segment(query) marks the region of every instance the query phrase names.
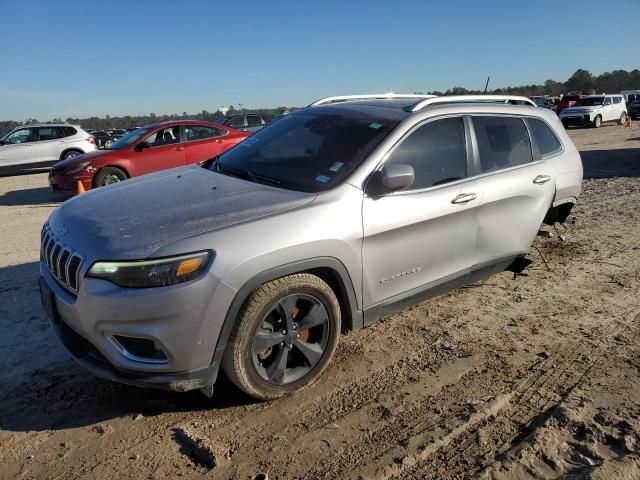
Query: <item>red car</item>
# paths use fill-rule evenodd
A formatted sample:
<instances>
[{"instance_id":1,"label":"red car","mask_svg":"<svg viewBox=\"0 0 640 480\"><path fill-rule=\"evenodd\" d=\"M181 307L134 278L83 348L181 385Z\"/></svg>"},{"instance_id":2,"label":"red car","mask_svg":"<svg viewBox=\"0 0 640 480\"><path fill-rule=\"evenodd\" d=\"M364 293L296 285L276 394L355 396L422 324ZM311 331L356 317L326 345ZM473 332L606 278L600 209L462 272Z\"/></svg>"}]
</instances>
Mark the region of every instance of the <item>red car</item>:
<instances>
[{"instance_id":1,"label":"red car","mask_svg":"<svg viewBox=\"0 0 640 480\"><path fill-rule=\"evenodd\" d=\"M118 182L133 177L165 169L203 162L224 152L252 134L243 132L227 126L208 122L192 121L170 121L147 126L131 131L118 140L107 150L101 150L77 156L54 164L49 175L49 184L53 190L69 193L76 193L79 180L86 190Z\"/></svg>"},{"instance_id":2,"label":"red car","mask_svg":"<svg viewBox=\"0 0 640 480\"><path fill-rule=\"evenodd\" d=\"M574 106L577 101L582 98L588 95L575 92L570 92L569 94L563 96L561 100L557 103L556 113L560 113L564 109Z\"/></svg>"}]
</instances>

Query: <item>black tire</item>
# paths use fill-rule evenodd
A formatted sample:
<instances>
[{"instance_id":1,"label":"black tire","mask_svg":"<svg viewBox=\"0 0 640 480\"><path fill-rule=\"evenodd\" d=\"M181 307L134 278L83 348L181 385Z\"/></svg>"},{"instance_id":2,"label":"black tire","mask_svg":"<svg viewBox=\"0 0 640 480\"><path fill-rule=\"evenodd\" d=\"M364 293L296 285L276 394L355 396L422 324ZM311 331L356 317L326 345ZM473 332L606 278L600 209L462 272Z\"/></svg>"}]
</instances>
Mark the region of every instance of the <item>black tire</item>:
<instances>
[{"instance_id":1,"label":"black tire","mask_svg":"<svg viewBox=\"0 0 640 480\"><path fill-rule=\"evenodd\" d=\"M68 150L61 155L60 160L64 160L83 154L83 152L79 150Z\"/></svg>"},{"instance_id":2,"label":"black tire","mask_svg":"<svg viewBox=\"0 0 640 480\"><path fill-rule=\"evenodd\" d=\"M627 119L627 113L625 112L623 112L620 117L617 123L619 124L617 125L623 125L626 123Z\"/></svg>"},{"instance_id":3,"label":"black tire","mask_svg":"<svg viewBox=\"0 0 640 480\"><path fill-rule=\"evenodd\" d=\"M121 169L117 167L105 167L98 171L94 178L94 187L100 187L119 182L127 179L128 177L126 173Z\"/></svg>"},{"instance_id":4,"label":"black tire","mask_svg":"<svg viewBox=\"0 0 640 480\"><path fill-rule=\"evenodd\" d=\"M339 303L333 290L322 280L315 275L301 273L288 276L266 283L253 292L241 310L231 333L222 364L226 376L239 388L251 397L261 400L270 400L288 395L316 381L324 370L333 356L338 343L341 324L341 315Z\"/></svg>"},{"instance_id":5,"label":"black tire","mask_svg":"<svg viewBox=\"0 0 640 480\"><path fill-rule=\"evenodd\" d=\"M594 128L598 128L601 126L602 120L601 116L599 115L597 115L592 123L592 127Z\"/></svg>"}]
</instances>

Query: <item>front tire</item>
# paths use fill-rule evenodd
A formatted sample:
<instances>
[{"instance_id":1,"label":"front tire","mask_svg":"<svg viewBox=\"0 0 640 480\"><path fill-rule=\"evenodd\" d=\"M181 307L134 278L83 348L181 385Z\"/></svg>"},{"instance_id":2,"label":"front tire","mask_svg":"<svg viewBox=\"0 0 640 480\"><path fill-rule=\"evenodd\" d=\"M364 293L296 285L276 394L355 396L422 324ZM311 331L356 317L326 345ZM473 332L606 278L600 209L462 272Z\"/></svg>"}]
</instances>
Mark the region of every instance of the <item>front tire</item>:
<instances>
[{"instance_id":1,"label":"front tire","mask_svg":"<svg viewBox=\"0 0 640 480\"><path fill-rule=\"evenodd\" d=\"M124 171L119 168L115 167L106 167L100 170L99 170L94 179L94 187L100 187L120 182L127 179L127 175Z\"/></svg>"},{"instance_id":2,"label":"front tire","mask_svg":"<svg viewBox=\"0 0 640 480\"><path fill-rule=\"evenodd\" d=\"M602 123L602 119L600 115L597 115L592 123L593 128L598 128L600 127Z\"/></svg>"},{"instance_id":3,"label":"front tire","mask_svg":"<svg viewBox=\"0 0 640 480\"><path fill-rule=\"evenodd\" d=\"M272 400L290 394L317 381L333 356L338 342L341 323L341 315L339 303L333 290L317 276L305 273L300 273L284 277L264 284L251 295L243 307L232 330L222 363L225 373L234 384L251 397L261 400Z\"/></svg>"}]
</instances>

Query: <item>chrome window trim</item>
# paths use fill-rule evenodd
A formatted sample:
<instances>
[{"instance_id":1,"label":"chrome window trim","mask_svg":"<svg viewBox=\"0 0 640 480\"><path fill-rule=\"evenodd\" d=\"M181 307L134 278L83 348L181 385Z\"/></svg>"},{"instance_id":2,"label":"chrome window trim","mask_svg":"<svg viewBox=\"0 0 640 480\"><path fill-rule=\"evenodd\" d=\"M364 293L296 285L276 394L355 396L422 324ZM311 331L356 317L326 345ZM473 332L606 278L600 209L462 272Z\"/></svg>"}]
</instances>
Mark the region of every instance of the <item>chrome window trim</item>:
<instances>
[{"instance_id":1,"label":"chrome window trim","mask_svg":"<svg viewBox=\"0 0 640 480\"><path fill-rule=\"evenodd\" d=\"M471 143L472 152L467 151L467 158L472 157L475 169L479 172L479 152L475 130L472 119L473 116L497 116L518 118L522 120L528 131L528 126L524 118L532 118L544 121L560 141L553 128L543 119L532 115L522 115L506 113L456 113L454 114L445 114L427 118L415 124L401 137L391 146L369 175L363 185L363 191L366 191L366 184L373 173L379 171L397 146L416 130L430 122L446 118L457 117L462 117L465 122L465 137L467 134L467 120L469 123L471 138L467 143L467 149ZM512 171L523 168L542 164L550 158L553 158L565 152L564 145L561 141L562 149L560 152L549 157L545 156L531 162L489 172L475 174L459 180L441 185L434 186L421 189L411 190L402 190L375 197L376 198L405 195L421 194L453 186L460 185L480 179L499 174ZM533 140L529 131L531 147L533 149ZM364 198L374 198L365 193Z\"/></svg>"}]
</instances>

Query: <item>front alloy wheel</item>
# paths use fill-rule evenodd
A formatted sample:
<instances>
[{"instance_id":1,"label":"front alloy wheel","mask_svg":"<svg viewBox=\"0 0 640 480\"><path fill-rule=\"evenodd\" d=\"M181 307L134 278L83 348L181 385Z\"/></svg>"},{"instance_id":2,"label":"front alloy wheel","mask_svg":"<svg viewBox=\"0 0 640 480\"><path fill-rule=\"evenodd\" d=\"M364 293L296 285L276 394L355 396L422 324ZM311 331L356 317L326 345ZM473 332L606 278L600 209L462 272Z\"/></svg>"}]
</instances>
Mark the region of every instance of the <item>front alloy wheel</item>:
<instances>
[{"instance_id":1,"label":"front alloy wheel","mask_svg":"<svg viewBox=\"0 0 640 480\"><path fill-rule=\"evenodd\" d=\"M318 378L332 357L338 342L341 320L339 303L332 289L322 280L314 275L304 273L284 277L264 284L251 295L240 313L229 340L223 361L223 368L228 377L242 390L254 398L266 400L281 397L312 383Z\"/></svg>"},{"instance_id":2,"label":"front alloy wheel","mask_svg":"<svg viewBox=\"0 0 640 480\"><path fill-rule=\"evenodd\" d=\"M278 301L263 319L253 338L252 351L253 365L260 377L267 382L279 385L291 383L308 374L318 363L326 349L329 338L329 315L327 309L321 301L312 295L297 293L285 297Z\"/></svg>"}]
</instances>

